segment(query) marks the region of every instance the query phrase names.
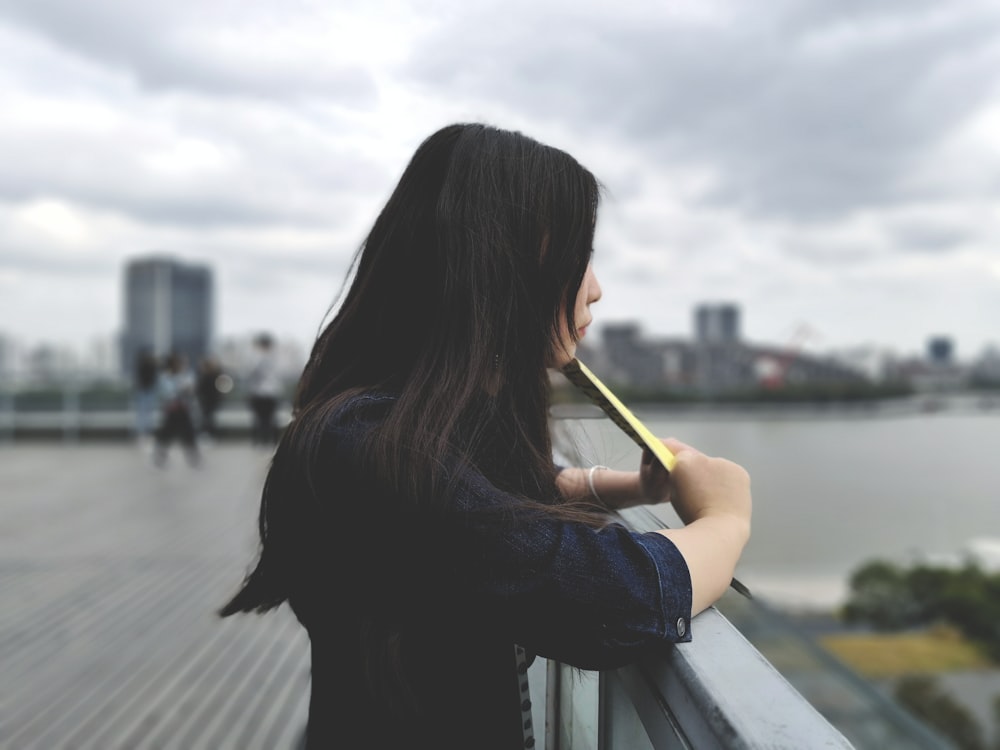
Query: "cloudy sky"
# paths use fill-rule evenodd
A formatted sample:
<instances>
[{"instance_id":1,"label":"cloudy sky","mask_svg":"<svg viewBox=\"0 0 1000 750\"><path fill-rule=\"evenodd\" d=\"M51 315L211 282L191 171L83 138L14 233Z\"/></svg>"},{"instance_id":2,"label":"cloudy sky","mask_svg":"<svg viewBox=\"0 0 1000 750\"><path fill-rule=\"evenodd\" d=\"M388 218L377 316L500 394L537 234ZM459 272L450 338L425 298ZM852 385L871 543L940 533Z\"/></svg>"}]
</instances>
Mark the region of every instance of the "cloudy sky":
<instances>
[{"instance_id":1,"label":"cloudy sky","mask_svg":"<svg viewBox=\"0 0 1000 750\"><path fill-rule=\"evenodd\" d=\"M755 341L788 342L802 325L812 331L810 346L821 349L868 343L917 353L931 333L952 334L964 358L1000 338L1000 6L995 0L787 0L599 3L592 0L336 0L172 0L0 0L0 330L23 341L89 341L121 328L121 272L126 259L156 251L214 266L220 335L267 329L309 343L339 288L351 257L419 141L445 123L474 120L516 129L569 151L597 174L608 190L598 229L596 267L605 295L595 310L599 322L640 319L649 336L688 334L697 301L736 301L743 306L745 335Z\"/></svg>"}]
</instances>

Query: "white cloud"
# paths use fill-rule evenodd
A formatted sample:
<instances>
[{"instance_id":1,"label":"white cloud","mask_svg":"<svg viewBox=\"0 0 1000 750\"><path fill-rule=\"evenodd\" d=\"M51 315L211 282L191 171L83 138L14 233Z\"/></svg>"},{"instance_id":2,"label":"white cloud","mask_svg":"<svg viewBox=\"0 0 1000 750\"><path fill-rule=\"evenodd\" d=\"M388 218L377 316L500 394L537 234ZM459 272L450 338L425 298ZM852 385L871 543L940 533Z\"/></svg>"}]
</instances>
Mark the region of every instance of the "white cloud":
<instances>
[{"instance_id":1,"label":"white cloud","mask_svg":"<svg viewBox=\"0 0 1000 750\"><path fill-rule=\"evenodd\" d=\"M996 335L1000 182L1000 93L994 72L1000 65L1000 12L992 2L765 2L630 3L620 7L558 0L461 3L442 0L324 3L259 0L238 4L197 0L155 4L110 0L0 0L0 321L28 338L83 339L118 328L121 265L131 256L159 249L214 264L219 284L219 329L234 333L268 327L309 340L337 291L349 261L416 145L433 130L451 121L480 120L516 129L569 151L595 172L608 188L597 239L597 267L605 290L597 321L641 318L651 333L687 333L692 305L707 298L742 302L748 336L779 341L801 320L822 331L830 347L865 340L916 349L930 330L951 332L973 350Z\"/></svg>"}]
</instances>

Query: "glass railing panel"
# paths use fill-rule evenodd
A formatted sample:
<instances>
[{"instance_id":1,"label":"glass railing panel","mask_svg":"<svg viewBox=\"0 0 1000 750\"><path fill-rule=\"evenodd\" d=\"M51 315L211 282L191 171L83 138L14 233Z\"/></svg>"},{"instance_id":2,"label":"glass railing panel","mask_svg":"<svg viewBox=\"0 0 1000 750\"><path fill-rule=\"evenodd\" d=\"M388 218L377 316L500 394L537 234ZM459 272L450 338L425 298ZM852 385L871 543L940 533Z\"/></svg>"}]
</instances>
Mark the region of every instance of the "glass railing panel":
<instances>
[{"instance_id":1,"label":"glass railing panel","mask_svg":"<svg viewBox=\"0 0 1000 750\"><path fill-rule=\"evenodd\" d=\"M657 693L644 684L637 670L615 670L601 674L601 699L600 728L601 750L631 749L636 750L685 750L691 746L683 739L683 735L669 707L658 703ZM661 719L654 719L658 714Z\"/></svg>"},{"instance_id":2,"label":"glass railing panel","mask_svg":"<svg viewBox=\"0 0 1000 750\"><path fill-rule=\"evenodd\" d=\"M549 660L548 678L546 750L599 750L600 685L598 673L581 671Z\"/></svg>"}]
</instances>

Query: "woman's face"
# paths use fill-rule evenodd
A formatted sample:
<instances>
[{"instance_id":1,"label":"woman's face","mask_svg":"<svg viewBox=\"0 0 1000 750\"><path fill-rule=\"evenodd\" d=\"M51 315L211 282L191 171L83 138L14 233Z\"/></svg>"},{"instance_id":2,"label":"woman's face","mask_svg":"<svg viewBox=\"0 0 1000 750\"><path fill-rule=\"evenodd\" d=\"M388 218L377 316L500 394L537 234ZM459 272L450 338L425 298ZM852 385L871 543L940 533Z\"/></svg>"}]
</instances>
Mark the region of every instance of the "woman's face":
<instances>
[{"instance_id":1,"label":"woman's face","mask_svg":"<svg viewBox=\"0 0 1000 750\"><path fill-rule=\"evenodd\" d=\"M593 318L589 308L591 304L598 301L602 294L601 289L591 264L588 264L584 277L575 299L573 311L574 322L577 327L574 337L569 329L566 314L561 315L559 326L559 338L555 343L551 366L559 369L568 363L576 356L577 341L583 338Z\"/></svg>"}]
</instances>

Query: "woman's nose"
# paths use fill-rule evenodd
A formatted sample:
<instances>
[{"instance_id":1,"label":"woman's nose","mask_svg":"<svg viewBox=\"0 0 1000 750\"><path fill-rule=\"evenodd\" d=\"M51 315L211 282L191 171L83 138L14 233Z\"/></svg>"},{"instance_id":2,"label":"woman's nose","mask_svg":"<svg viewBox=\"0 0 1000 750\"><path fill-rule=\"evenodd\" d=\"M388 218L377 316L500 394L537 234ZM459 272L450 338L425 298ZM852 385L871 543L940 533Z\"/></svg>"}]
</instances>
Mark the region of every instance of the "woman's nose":
<instances>
[{"instance_id":1,"label":"woman's nose","mask_svg":"<svg viewBox=\"0 0 1000 750\"><path fill-rule=\"evenodd\" d=\"M602 297L602 290L595 273L591 269L591 280L589 300L590 304L596 302Z\"/></svg>"}]
</instances>

